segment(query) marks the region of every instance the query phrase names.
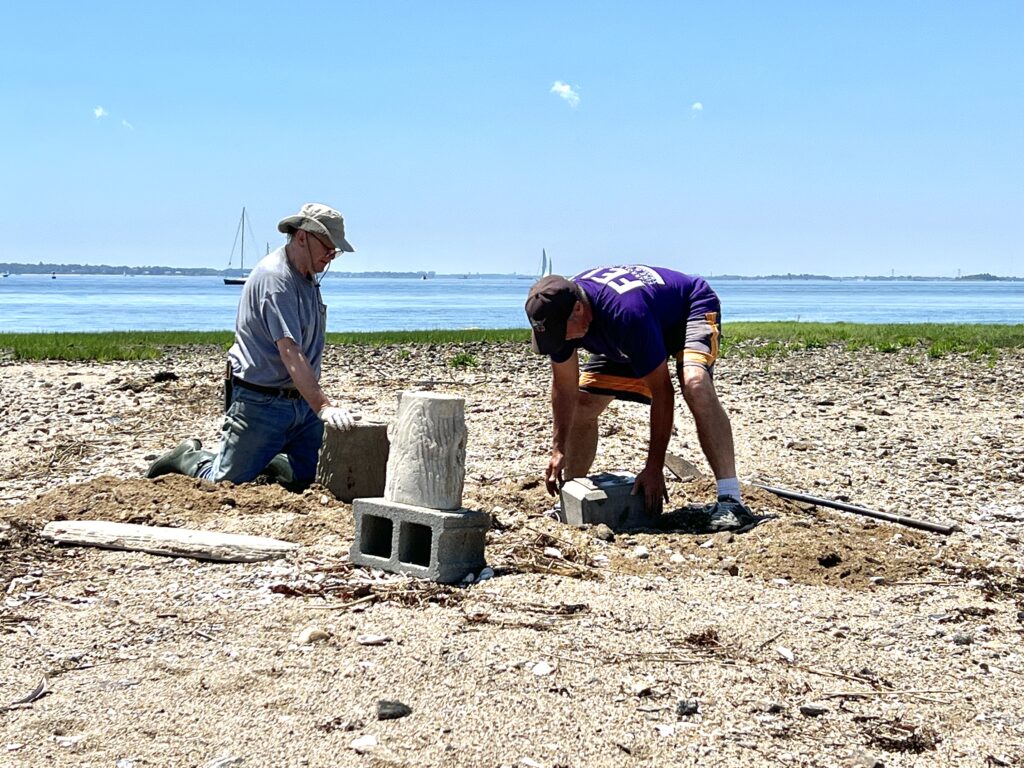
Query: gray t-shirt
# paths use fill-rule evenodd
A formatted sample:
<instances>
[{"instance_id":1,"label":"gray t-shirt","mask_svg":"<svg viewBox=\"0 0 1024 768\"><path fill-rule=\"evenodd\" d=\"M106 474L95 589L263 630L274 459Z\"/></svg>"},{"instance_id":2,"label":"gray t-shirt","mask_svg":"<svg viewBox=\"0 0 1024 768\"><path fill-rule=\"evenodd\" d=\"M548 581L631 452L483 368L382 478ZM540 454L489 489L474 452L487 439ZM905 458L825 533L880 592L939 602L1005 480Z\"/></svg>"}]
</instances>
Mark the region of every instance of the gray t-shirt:
<instances>
[{"instance_id":1,"label":"gray t-shirt","mask_svg":"<svg viewBox=\"0 0 1024 768\"><path fill-rule=\"evenodd\" d=\"M250 273L243 288L236 317L235 342L227 354L234 375L252 384L273 387L295 387L282 361L275 343L282 338L291 338L302 351L319 380L326 324L326 309L315 281L305 277L291 266L286 257L285 248L281 247L264 257Z\"/></svg>"}]
</instances>

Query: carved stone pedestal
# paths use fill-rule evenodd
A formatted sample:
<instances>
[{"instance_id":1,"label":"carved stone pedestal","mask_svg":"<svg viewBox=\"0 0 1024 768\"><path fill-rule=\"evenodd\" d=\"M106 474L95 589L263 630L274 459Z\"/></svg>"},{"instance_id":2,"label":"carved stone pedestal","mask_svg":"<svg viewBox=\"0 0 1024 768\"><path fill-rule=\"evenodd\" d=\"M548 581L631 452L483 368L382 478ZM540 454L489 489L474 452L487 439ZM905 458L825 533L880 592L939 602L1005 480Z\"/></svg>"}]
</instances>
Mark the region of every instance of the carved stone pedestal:
<instances>
[{"instance_id":1,"label":"carved stone pedestal","mask_svg":"<svg viewBox=\"0 0 1024 768\"><path fill-rule=\"evenodd\" d=\"M465 457L467 433L464 418L464 399L459 397L429 392L404 392L401 396L397 418L393 427L384 498L394 502L444 510L460 510L465 471Z\"/></svg>"}]
</instances>

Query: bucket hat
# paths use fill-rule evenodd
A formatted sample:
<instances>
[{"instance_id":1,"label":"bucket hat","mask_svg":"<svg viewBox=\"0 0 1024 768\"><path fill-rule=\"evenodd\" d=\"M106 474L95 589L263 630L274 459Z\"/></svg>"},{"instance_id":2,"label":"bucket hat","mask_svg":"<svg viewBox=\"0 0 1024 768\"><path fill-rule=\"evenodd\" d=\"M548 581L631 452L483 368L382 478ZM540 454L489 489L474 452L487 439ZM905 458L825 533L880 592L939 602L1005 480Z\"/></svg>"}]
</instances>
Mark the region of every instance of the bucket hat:
<instances>
[{"instance_id":1,"label":"bucket hat","mask_svg":"<svg viewBox=\"0 0 1024 768\"><path fill-rule=\"evenodd\" d=\"M302 206L298 214L284 218L278 223L278 230L283 233L290 234L297 229L301 229L328 239L336 249L345 252L355 252L354 248L345 238L344 220L339 212L323 204L315 203L307 203Z\"/></svg>"}]
</instances>

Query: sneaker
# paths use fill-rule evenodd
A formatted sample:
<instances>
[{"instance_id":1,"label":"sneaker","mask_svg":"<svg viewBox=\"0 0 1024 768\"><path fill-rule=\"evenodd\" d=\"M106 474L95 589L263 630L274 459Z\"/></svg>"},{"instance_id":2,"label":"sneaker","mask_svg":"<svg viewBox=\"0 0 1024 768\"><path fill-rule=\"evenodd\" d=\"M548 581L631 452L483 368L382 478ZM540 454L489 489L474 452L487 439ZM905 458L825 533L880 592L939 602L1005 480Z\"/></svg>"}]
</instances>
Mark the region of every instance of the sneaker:
<instances>
[{"instance_id":1,"label":"sneaker","mask_svg":"<svg viewBox=\"0 0 1024 768\"><path fill-rule=\"evenodd\" d=\"M553 506L544 513L544 516L550 519L565 522L565 518L561 501L560 499L559 501L555 502Z\"/></svg>"},{"instance_id":2,"label":"sneaker","mask_svg":"<svg viewBox=\"0 0 1024 768\"><path fill-rule=\"evenodd\" d=\"M715 531L733 531L755 525L759 522L758 518L753 514L749 508L730 496L721 496L711 510L710 515L709 527Z\"/></svg>"}]
</instances>

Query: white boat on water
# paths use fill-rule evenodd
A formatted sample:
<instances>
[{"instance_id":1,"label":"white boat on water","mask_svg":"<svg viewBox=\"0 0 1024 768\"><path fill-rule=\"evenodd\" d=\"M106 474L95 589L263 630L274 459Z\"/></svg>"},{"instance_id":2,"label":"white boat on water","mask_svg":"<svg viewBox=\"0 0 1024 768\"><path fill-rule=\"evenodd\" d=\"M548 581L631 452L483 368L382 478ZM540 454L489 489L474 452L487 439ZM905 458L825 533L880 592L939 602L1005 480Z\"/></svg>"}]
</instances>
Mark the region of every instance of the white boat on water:
<instances>
[{"instance_id":1,"label":"white boat on water","mask_svg":"<svg viewBox=\"0 0 1024 768\"><path fill-rule=\"evenodd\" d=\"M553 267L551 259L546 255L546 249L542 249L542 259L539 277L543 277L551 275L553 271Z\"/></svg>"},{"instance_id":2,"label":"white boat on water","mask_svg":"<svg viewBox=\"0 0 1024 768\"><path fill-rule=\"evenodd\" d=\"M227 268L231 270L231 265L235 251L235 247L240 245L239 252L240 270L245 272L245 237L246 229L248 229L251 241L255 242L250 223L247 217L246 208L243 206L240 220L236 232L235 241L234 241ZM247 273L240 276L227 276L223 278L224 285L244 285L247 278ZM269 254L269 243L267 247Z\"/></svg>"},{"instance_id":3,"label":"white boat on water","mask_svg":"<svg viewBox=\"0 0 1024 768\"><path fill-rule=\"evenodd\" d=\"M553 267L551 259L546 255L546 249L542 248L542 259L539 273L535 275L517 275L517 279L528 280L526 279L535 281L541 278L553 274Z\"/></svg>"}]
</instances>

